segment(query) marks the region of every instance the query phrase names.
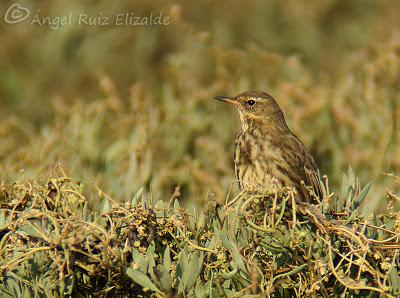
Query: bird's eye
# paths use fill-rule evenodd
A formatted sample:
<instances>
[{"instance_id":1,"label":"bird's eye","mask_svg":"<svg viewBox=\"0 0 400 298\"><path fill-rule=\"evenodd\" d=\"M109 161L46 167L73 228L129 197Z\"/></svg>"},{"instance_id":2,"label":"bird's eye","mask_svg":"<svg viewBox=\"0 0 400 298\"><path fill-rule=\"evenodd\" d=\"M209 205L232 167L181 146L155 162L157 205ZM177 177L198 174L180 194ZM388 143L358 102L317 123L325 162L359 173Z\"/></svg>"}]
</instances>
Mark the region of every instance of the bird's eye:
<instances>
[{"instance_id":1,"label":"bird's eye","mask_svg":"<svg viewBox=\"0 0 400 298\"><path fill-rule=\"evenodd\" d=\"M253 100L248 100L247 103L248 106L253 106L257 103Z\"/></svg>"}]
</instances>

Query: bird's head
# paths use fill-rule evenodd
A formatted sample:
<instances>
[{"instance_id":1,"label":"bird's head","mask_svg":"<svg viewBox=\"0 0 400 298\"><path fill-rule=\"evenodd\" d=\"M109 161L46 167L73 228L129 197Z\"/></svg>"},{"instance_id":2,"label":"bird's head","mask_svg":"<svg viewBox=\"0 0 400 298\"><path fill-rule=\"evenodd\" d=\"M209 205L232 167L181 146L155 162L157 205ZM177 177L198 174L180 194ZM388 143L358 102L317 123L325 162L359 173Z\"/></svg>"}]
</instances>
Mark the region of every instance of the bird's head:
<instances>
[{"instance_id":1,"label":"bird's head","mask_svg":"<svg viewBox=\"0 0 400 298\"><path fill-rule=\"evenodd\" d=\"M273 97L268 94L264 92L258 91L247 91L232 97L226 96L218 96L214 98L216 99L233 104L237 107L242 124L242 127L245 128L252 122L257 122L261 121L270 124L277 123L286 125L285 119L281 109L278 104Z\"/></svg>"}]
</instances>

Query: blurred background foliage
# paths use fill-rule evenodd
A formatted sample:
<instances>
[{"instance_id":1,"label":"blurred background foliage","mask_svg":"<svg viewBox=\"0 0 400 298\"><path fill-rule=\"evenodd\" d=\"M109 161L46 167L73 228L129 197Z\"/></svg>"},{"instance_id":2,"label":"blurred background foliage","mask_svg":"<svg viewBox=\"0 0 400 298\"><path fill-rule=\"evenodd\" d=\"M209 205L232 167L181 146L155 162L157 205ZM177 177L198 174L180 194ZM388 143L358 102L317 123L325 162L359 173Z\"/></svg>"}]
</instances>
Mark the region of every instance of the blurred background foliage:
<instances>
[{"instance_id":1,"label":"blurred background foliage","mask_svg":"<svg viewBox=\"0 0 400 298\"><path fill-rule=\"evenodd\" d=\"M363 184L375 180L369 200L375 206L384 201L386 189L396 189L392 179L384 176L382 172L400 172L400 114L399 91L400 68L399 1L346 0L278 1L121 1L117 3L108 1L26 1L18 2L33 13L43 16L55 16L87 14L112 16L122 12L130 12L142 17L161 13L171 19L168 26L121 27L69 25L53 30L47 25L29 25L29 19L13 25L0 21L0 170L3 184L23 177L37 179L47 177L59 161L70 176L100 187L118 200L128 200L142 186L155 197L168 199L179 184L181 200L200 202L211 195L222 202L234 178L232 159L233 141L238 129L238 120L233 109L213 100L215 95L231 95L250 89L264 90L274 96L283 108L289 125L311 150L323 174L327 174L334 189L340 186L343 173L351 164ZM1 1L0 8L2 15L14 1Z\"/></svg>"}]
</instances>

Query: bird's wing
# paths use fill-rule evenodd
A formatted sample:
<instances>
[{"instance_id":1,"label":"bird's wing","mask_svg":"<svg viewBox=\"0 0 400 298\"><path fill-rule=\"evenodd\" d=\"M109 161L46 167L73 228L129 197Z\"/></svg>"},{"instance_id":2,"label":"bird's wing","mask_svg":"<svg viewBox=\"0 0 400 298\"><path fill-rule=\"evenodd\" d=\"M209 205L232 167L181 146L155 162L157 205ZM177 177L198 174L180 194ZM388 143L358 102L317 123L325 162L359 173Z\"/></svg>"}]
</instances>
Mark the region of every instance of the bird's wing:
<instances>
[{"instance_id":1,"label":"bird's wing","mask_svg":"<svg viewBox=\"0 0 400 298\"><path fill-rule=\"evenodd\" d=\"M308 185L312 187L316 195L322 199L323 197L323 193L320 182L318 170L316 165L313 159L307 150L304 154L304 165L303 165L305 177L306 180L304 182Z\"/></svg>"},{"instance_id":2,"label":"bird's wing","mask_svg":"<svg viewBox=\"0 0 400 298\"><path fill-rule=\"evenodd\" d=\"M318 169L311 155L307 149L301 141L294 135L292 135L292 141L294 142L293 147L297 149L295 152L296 158L292 161L295 168L297 168L299 175L300 173L299 183L302 179L307 186L311 186L317 196L321 198L323 197L323 192L321 187L319 178Z\"/></svg>"}]
</instances>

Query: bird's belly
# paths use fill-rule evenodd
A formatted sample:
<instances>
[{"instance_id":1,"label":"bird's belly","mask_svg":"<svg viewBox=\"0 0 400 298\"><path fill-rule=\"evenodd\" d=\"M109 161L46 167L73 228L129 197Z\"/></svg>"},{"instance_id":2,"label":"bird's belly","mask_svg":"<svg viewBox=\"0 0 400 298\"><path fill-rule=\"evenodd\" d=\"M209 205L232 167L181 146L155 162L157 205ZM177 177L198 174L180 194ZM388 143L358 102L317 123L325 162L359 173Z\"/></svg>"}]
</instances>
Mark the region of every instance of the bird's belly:
<instances>
[{"instance_id":1,"label":"bird's belly","mask_svg":"<svg viewBox=\"0 0 400 298\"><path fill-rule=\"evenodd\" d=\"M256 139L260 138L260 135L245 134L243 133L238 136L235 148L234 156L235 170L240 189L245 191L249 190L253 191L257 191L269 189L272 185L281 185L282 182L279 175L277 175L279 165L286 164L282 157L281 150L275 146L272 146L270 139L264 136L261 140L257 142Z\"/></svg>"},{"instance_id":2,"label":"bird's belly","mask_svg":"<svg viewBox=\"0 0 400 298\"><path fill-rule=\"evenodd\" d=\"M248 163L238 164L236 170L237 178L239 181L239 185L241 190L250 191L258 191L268 189L273 186L279 185L279 183L275 177L270 173L272 172L270 166L274 166L267 163L256 162L254 163Z\"/></svg>"}]
</instances>

